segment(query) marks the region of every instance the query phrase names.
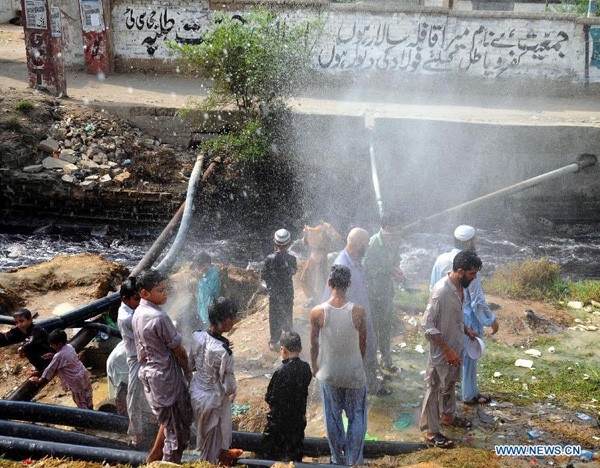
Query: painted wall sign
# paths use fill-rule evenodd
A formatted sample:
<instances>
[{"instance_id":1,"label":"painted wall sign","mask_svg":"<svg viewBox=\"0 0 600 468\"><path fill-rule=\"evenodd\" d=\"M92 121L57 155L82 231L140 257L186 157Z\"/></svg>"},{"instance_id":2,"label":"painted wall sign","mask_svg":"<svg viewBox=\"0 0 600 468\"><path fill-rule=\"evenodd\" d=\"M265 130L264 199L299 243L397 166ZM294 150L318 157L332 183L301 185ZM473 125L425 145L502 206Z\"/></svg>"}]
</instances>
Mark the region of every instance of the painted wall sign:
<instances>
[{"instance_id":1,"label":"painted wall sign","mask_svg":"<svg viewBox=\"0 0 600 468\"><path fill-rule=\"evenodd\" d=\"M154 4L146 6L138 6L134 4L120 5L115 6L112 11L115 36L115 53L120 54L126 54L133 58L169 57L169 53L165 42L169 40L187 44L200 44L204 35L212 23L212 15L207 4L184 2L176 7Z\"/></svg>"},{"instance_id":2,"label":"painted wall sign","mask_svg":"<svg viewBox=\"0 0 600 468\"><path fill-rule=\"evenodd\" d=\"M56 6L50 6L50 17L51 33L51 37L58 38L62 36L61 15L60 8Z\"/></svg>"},{"instance_id":3,"label":"painted wall sign","mask_svg":"<svg viewBox=\"0 0 600 468\"><path fill-rule=\"evenodd\" d=\"M47 13L46 4L45 0L24 0L25 8L26 28L31 29L47 29Z\"/></svg>"}]
</instances>

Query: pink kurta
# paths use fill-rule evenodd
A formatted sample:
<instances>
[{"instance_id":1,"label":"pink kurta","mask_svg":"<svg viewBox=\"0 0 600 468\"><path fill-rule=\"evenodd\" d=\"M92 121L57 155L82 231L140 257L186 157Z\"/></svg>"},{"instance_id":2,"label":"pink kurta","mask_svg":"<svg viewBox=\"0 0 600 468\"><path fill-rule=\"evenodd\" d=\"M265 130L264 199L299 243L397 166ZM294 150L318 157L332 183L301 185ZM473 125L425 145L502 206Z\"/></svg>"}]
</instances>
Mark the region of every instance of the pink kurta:
<instances>
[{"instance_id":1,"label":"pink kurta","mask_svg":"<svg viewBox=\"0 0 600 468\"><path fill-rule=\"evenodd\" d=\"M79 408L89 409L93 409L91 380L90 379L91 375L79 359L78 355L72 345L67 344L53 356L51 362L41 375L43 379L51 380L58 372L60 376L62 387L65 391L71 391L74 400Z\"/></svg>"}]
</instances>

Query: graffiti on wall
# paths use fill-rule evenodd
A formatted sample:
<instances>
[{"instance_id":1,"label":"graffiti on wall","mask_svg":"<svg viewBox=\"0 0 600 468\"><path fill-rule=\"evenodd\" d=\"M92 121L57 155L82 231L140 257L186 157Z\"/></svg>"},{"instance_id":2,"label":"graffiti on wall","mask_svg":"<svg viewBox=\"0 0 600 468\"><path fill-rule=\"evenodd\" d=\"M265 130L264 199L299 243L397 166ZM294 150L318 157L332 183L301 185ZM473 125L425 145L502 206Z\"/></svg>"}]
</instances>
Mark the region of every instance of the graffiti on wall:
<instances>
[{"instance_id":1,"label":"graffiti on wall","mask_svg":"<svg viewBox=\"0 0 600 468\"><path fill-rule=\"evenodd\" d=\"M154 56L159 47L167 48L164 44L167 39L183 44L202 44L203 36L208 29L210 11L206 8L198 10L192 14L184 15L185 11L177 9L173 12L168 6L149 10L137 10L128 6L123 14L125 28L129 31L139 31L142 35L139 44L144 47L148 56Z\"/></svg>"},{"instance_id":2,"label":"graffiti on wall","mask_svg":"<svg viewBox=\"0 0 600 468\"><path fill-rule=\"evenodd\" d=\"M343 22L338 26L333 38L321 46L316 59L318 68L332 70L392 70L416 72L421 71L433 72L477 69L487 76L498 76L523 64L564 61L566 66L570 38L567 32L560 30L553 31L543 30L538 31L517 29L513 27L486 26L475 22L465 25L460 23L442 22L419 21L412 30L400 29L397 22L393 25L381 19L369 23Z\"/></svg>"}]
</instances>

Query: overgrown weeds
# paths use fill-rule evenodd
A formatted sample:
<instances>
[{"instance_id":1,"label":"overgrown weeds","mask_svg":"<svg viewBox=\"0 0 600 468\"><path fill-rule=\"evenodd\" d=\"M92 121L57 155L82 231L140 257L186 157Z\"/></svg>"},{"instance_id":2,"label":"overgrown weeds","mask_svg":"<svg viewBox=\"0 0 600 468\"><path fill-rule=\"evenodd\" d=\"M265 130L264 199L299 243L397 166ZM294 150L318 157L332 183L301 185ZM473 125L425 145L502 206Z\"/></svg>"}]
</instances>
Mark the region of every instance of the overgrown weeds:
<instances>
[{"instance_id":1,"label":"overgrown weeds","mask_svg":"<svg viewBox=\"0 0 600 468\"><path fill-rule=\"evenodd\" d=\"M491 278L484 281L484 290L490 293L515 299L523 299L555 302L569 300L576 300L584 302L600 301L600 281L587 280L577 281L561 278L560 265L550 261L547 257L536 259L528 259L521 262L509 262L497 270Z\"/></svg>"},{"instance_id":2,"label":"overgrown weeds","mask_svg":"<svg viewBox=\"0 0 600 468\"><path fill-rule=\"evenodd\" d=\"M20 100L15 103L14 108L17 111L22 113L27 114L34 110L35 107L34 104L27 100Z\"/></svg>"}]
</instances>

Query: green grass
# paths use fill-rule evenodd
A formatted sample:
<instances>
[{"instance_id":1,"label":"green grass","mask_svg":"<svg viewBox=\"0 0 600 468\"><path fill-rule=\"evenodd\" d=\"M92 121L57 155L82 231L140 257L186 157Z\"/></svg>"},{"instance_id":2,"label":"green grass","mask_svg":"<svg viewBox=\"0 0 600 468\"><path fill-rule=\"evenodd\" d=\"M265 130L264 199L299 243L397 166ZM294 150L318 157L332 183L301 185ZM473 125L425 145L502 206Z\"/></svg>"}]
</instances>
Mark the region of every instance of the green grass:
<instances>
[{"instance_id":1,"label":"green grass","mask_svg":"<svg viewBox=\"0 0 600 468\"><path fill-rule=\"evenodd\" d=\"M556 302L563 301L581 301L588 304L592 300L600 302L600 281L589 280L575 281L568 279L562 279L560 273L560 265L551 262L547 257L536 259L528 259L521 262L509 262L497 270L492 277L484 281L483 290L489 293L510 298Z\"/></svg>"},{"instance_id":2,"label":"green grass","mask_svg":"<svg viewBox=\"0 0 600 468\"><path fill-rule=\"evenodd\" d=\"M508 349L494 343L489 343L485 354L479 362L479 387L483 392L490 393L502 400L524 405L536 402L547 402L549 395L554 395L553 404L557 404L573 410L581 410L581 403L587 403L593 399L600 400L600 372L596 366L586 364L586 360L595 355L593 350L575 355L561 357L558 353L551 359L536 359L525 354L519 349ZM534 370L516 367L514 363L517 358L530 359L534 361ZM533 347L540 349L550 345L558 345L558 340L551 338L544 338L536 341ZM502 373L502 377L496 378L492 377L496 371ZM584 380L586 374L590 377Z\"/></svg>"},{"instance_id":3,"label":"green grass","mask_svg":"<svg viewBox=\"0 0 600 468\"><path fill-rule=\"evenodd\" d=\"M34 110L34 106L30 101L26 100L19 100L19 101L15 103L14 108L16 111L27 114L28 113Z\"/></svg>"},{"instance_id":4,"label":"green grass","mask_svg":"<svg viewBox=\"0 0 600 468\"><path fill-rule=\"evenodd\" d=\"M429 296L429 290L416 291L396 290L394 298L394 302L401 306L399 307L409 311L416 310L424 311L427 305Z\"/></svg>"}]
</instances>

